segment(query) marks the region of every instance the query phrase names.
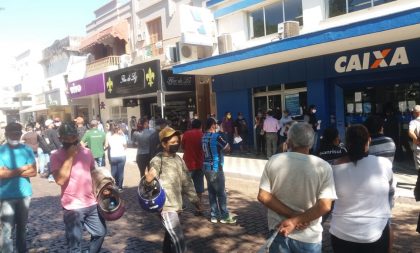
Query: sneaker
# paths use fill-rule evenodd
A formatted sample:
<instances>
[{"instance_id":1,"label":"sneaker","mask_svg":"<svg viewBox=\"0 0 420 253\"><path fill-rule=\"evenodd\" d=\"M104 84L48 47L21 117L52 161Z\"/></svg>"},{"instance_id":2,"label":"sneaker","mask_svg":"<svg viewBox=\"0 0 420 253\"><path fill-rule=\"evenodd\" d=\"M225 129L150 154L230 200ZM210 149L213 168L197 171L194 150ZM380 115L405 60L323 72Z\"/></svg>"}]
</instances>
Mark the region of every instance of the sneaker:
<instances>
[{"instance_id":1,"label":"sneaker","mask_svg":"<svg viewBox=\"0 0 420 253\"><path fill-rule=\"evenodd\" d=\"M118 191L121 193L124 191L123 188L119 188Z\"/></svg>"},{"instance_id":2,"label":"sneaker","mask_svg":"<svg viewBox=\"0 0 420 253\"><path fill-rule=\"evenodd\" d=\"M53 183L55 183L55 181L52 175L49 175L48 178L48 182Z\"/></svg>"},{"instance_id":3,"label":"sneaker","mask_svg":"<svg viewBox=\"0 0 420 253\"><path fill-rule=\"evenodd\" d=\"M215 217L211 217L210 222L213 223L218 223L218 219Z\"/></svg>"},{"instance_id":4,"label":"sneaker","mask_svg":"<svg viewBox=\"0 0 420 253\"><path fill-rule=\"evenodd\" d=\"M236 224L237 220L236 217L230 216L226 217L228 218L222 219L220 221L221 223L226 224Z\"/></svg>"}]
</instances>

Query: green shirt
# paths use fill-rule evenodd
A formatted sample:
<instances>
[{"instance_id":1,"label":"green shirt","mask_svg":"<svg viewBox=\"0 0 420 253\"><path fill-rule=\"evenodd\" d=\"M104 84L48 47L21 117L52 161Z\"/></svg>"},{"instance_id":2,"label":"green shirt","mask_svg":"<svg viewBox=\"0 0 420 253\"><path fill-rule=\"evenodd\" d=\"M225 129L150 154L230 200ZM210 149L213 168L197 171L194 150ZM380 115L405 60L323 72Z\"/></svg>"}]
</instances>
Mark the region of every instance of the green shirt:
<instances>
[{"instance_id":1,"label":"green shirt","mask_svg":"<svg viewBox=\"0 0 420 253\"><path fill-rule=\"evenodd\" d=\"M104 153L105 135L105 133L95 128L87 131L82 138L82 142L86 144L91 151L93 155L94 158L99 158L103 157Z\"/></svg>"}]
</instances>

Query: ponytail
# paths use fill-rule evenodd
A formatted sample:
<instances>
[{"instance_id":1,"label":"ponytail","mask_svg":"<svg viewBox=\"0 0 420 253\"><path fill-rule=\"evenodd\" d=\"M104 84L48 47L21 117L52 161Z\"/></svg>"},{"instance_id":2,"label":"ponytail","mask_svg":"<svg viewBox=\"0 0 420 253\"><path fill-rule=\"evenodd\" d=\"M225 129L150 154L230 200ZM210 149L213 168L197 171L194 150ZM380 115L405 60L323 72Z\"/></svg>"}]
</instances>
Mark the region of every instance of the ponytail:
<instances>
[{"instance_id":1,"label":"ponytail","mask_svg":"<svg viewBox=\"0 0 420 253\"><path fill-rule=\"evenodd\" d=\"M362 125L358 124L357 125L353 125L348 128L346 132L346 137L347 157L348 155L350 161L354 163L356 165L358 161L362 159L368 155L368 151L365 151L365 147L369 140L369 133L366 127Z\"/></svg>"}]
</instances>

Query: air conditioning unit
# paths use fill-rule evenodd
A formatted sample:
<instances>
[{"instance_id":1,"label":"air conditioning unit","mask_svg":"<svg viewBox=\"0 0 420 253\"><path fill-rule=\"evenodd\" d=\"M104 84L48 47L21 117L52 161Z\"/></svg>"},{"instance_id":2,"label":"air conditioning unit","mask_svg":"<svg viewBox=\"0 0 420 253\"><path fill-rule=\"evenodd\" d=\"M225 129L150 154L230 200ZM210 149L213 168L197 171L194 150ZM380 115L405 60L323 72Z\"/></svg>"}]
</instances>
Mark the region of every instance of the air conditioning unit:
<instances>
[{"instance_id":1,"label":"air conditioning unit","mask_svg":"<svg viewBox=\"0 0 420 253\"><path fill-rule=\"evenodd\" d=\"M282 23L279 23L278 26L278 33L281 37L283 39L299 35L300 27L300 26L299 22L295 21L286 21Z\"/></svg>"},{"instance_id":2,"label":"air conditioning unit","mask_svg":"<svg viewBox=\"0 0 420 253\"><path fill-rule=\"evenodd\" d=\"M231 34L225 33L217 37L218 43L218 48L219 54L222 54L233 51L232 50L232 41Z\"/></svg>"},{"instance_id":3,"label":"air conditioning unit","mask_svg":"<svg viewBox=\"0 0 420 253\"><path fill-rule=\"evenodd\" d=\"M177 50L179 57L179 62L182 63L198 60L197 46L188 44L180 43L182 42L177 42Z\"/></svg>"},{"instance_id":4,"label":"air conditioning unit","mask_svg":"<svg viewBox=\"0 0 420 253\"><path fill-rule=\"evenodd\" d=\"M122 68L126 68L130 66L131 64L131 55L127 54L125 54L120 56L120 62L119 66L122 70Z\"/></svg>"}]
</instances>

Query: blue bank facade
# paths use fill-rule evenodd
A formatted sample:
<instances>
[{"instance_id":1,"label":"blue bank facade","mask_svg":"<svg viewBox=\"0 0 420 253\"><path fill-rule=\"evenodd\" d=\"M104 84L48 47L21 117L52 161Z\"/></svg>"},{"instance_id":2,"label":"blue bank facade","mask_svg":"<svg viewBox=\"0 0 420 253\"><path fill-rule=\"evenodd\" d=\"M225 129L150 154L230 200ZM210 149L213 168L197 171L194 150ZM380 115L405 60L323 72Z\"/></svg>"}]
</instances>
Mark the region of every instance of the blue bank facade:
<instances>
[{"instance_id":1,"label":"blue bank facade","mask_svg":"<svg viewBox=\"0 0 420 253\"><path fill-rule=\"evenodd\" d=\"M387 40L393 42L381 44L375 41L368 46L335 52L256 68L249 68L232 72L212 75L212 85L217 101L217 115L219 119L229 110L235 117L238 112L242 112L252 129L255 115L260 111L269 109L280 112L286 108L295 116L301 115L309 105L316 105L318 118L321 122L321 131L327 127L337 127L343 139L345 127L351 124L361 123L370 115L375 114L394 118L396 122L398 143L408 141L405 135L411 115L410 111L413 105L420 103L420 33L407 39L399 39L400 29L415 27L420 25L420 9L413 9L407 11L300 36L259 46L180 65L174 67L174 73L193 73L197 71L203 74L208 69L218 67L223 68L224 64L235 64L235 62L248 61L274 54L332 42L337 43L352 43L353 38L373 38L368 36L387 32ZM254 139L255 132L250 134L250 142ZM394 38L392 31L396 31Z\"/></svg>"}]
</instances>

